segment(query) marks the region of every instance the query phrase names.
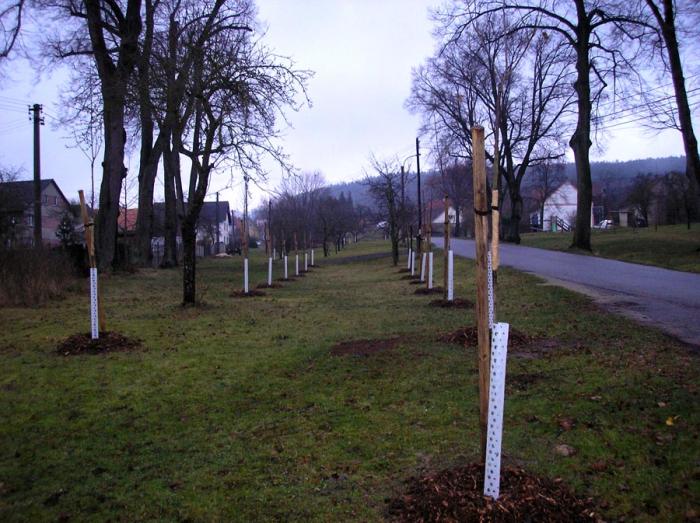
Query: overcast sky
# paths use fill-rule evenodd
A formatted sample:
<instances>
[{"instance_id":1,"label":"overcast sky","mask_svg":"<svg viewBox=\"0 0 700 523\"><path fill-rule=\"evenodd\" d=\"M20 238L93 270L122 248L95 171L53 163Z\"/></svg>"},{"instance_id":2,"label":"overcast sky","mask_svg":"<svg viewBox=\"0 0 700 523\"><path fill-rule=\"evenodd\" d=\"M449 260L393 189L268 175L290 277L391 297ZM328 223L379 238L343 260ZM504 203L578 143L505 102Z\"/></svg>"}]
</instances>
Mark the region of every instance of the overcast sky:
<instances>
[{"instance_id":1,"label":"overcast sky","mask_svg":"<svg viewBox=\"0 0 700 523\"><path fill-rule=\"evenodd\" d=\"M284 146L294 165L303 170L320 170L330 183L360 179L371 152L382 158L395 155L403 158L412 154L420 117L409 114L403 105L410 91L411 69L432 54L433 44L428 9L438 3L434 0L258 0L259 19L269 27L265 42L280 54L293 57L298 66L316 72L308 87L312 105L289 115L293 127L285 130ZM89 163L79 150L69 148L68 132L51 125L57 113L58 93L65 78L61 71L38 79L27 63L17 60L5 66L5 77L0 84L0 164L24 168L24 178L32 176L32 130L25 105L35 102L45 104L47 125L42 128L42 178L55 178L68 198L77 197L77 189L89 189ZM593 159L622 160L683 154L682 142L678 131L666 131L655 136L646 132L636 123L617 127L604 138L605 150L593 150ZM237 209L242 206L241 177L237 173L232 185L229 171L215 174L209 193L232 186L221 194ZM130 192L135 196L136 154L130 162ZM279 184L281 172L271 166L269 187ZM253 204L260 202L264 196L261 190L253 187Z\"/></svg>"}]
</instances>

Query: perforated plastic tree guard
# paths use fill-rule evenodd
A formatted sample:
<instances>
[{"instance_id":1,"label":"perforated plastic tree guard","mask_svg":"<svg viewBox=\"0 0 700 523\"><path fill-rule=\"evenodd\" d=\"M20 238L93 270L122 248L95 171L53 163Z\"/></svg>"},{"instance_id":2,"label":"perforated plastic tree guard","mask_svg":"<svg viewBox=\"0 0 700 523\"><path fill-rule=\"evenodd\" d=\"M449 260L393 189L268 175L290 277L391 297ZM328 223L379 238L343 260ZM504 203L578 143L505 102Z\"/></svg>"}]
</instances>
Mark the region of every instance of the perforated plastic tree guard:
<instances>
[{"instance_id":1,"label":"perforated plastic tree guard","mask_svg":"<svg viewBox=\"0 0 700 523\"><path fill-rule=\"evenodd\" d=\"M492 260L491 251L489 251L487 255L487 264L488 286L488 314L489 328L493 330L494 320L495 322L494 313L494 292L493 283Z\"/></svg>"},{"instance_id":2,"label":"perforated plastic tree guard","mask_svg":"<svg viewBox=\"0 0 700 523\"><path fill-rule=\"evenodd\" d=\"M97 268L90 268L90 299L91 327L91 339L99 339L98 307L98 277Z\"/></svg>"},{"instance_id":3,"label":"perforated plastic tree guard","mask_svg":"<svg viewBox=\"0 0 700 523\"><path fill-rule=\"evenodd\" d=\"M452 302L454 298L454 279L453 274L454 270L453 263L454 265L453 256L453 251L449 249L448 254L448 277L447 300Z\"/></svg>"},{"instance_id":4,"label":"perforated plastic tree guard","mask_svg":"<svg viewBox=\"0 0 700 523\"><path fill-rule=\"evenodd\" d=\"M410 271L411 265L411 261L412 251L409 247L407 254L407 269L409 269Z\"/></svg>"},{"instance_id":5,"label":"perforated plastic tree guard","mask_svg":"<svg viewBox=\"0 0 700 523\"><path fill-rule=\"evenodd\" d=\"M492 330L490 380L488 411L488 423L484 491L484 495L497 499L499 495L503 420L505 383L507 348L509 328L509 323L495 323Z\"/></svg>"},{"instance_id":6,"label":"perforated plastic tree guard","mask_svg":"<svg viewBox=\"0 0 700 523\"><path fill-rule=\"evenodd\" d=\"M288 257L286 254L284 257L284 279L287 280L288 278Z\"/></svg>"},{"instance_id":7,"label":"perforated plastic tree guard","mask_svg":"<svg viewBox=\"0 0 700 523\"><path fill-rule=\"evenodd\" d=\"M421 266L420 277L420 281L423 282L425 281L426 259L426 253L422 253L421 256Z\"/></svg>"},{"instance_id":8,"label":"perforated plastic tree guard","mask_svg":"<svg viewBox=\"0 0 700 523\"><path fill-rule=\"evenodd\" d=\"M268 260L268 286L272 286L272 275L273 263L273 259L271 256Z\"/></svg>"},{"instance_id":9,"label":"perforated plastic tree guard","mask_svg":"<svg viewBox=\"0 0 700 523\"><path fill-rule=\"evenodd\" d=\"M249 291L249 280L248 275L249 277L248 270L248 260L246 257L244 260L244 292L247 294Z\"/></svg>"},{"instance_id":10,"label":"perforated plastic tree guard","mask_svg":"<svg viewBox=\"0 0 700 523\"><path fill-rule=\"evenodd\" d=\"M429 269L429 273L428 288L431 289L433 288L433 252L428 253L429 259L429 263L428 261Z\"/></svg>"}]
</instances>

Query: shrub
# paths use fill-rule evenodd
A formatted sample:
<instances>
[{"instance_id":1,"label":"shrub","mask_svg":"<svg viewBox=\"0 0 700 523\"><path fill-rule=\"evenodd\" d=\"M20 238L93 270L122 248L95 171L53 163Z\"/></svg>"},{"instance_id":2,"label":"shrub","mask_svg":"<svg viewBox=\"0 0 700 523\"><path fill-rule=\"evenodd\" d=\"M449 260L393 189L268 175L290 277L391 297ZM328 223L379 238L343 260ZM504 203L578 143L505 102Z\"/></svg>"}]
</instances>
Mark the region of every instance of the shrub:
<instances>
[{"instance_id":1,"label":"shrub","mask_svg":"<svg viewBox=\"0 0 700 523\"><path fill-rule=\"evenodd\" d=\"M0 307L7 306L38 306L52 299L64 297L68 289L76 283L75 273L69 256L60 250L52 250L19 249L0 251Z\"/></svg>"}]
</instances>

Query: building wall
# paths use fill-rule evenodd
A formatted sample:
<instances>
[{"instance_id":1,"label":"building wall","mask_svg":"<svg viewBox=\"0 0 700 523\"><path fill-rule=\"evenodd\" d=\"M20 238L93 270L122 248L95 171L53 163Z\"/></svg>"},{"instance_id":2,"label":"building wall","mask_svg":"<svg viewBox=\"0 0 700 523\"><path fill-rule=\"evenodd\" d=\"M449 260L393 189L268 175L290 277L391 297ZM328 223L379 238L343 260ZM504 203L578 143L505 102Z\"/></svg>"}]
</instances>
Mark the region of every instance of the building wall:
<instances>
[{"instance_id":1,"label":"building wall","mask_svg":"<svg viewBox=\"0 0 700 523\"><path fill-rule=\"evenodd\" d=\"M55 246L60 245L60 240L57 238L56 233L62 217L66 212L70 213L69 203L62 197L60 192L54 184L49 184L42 192L42 204L41 208L42 216L42 240L44 245ZM30 203L21 219L21 225L16 228L18 241L24 245L33 245L34 206Z\"/></svg>"}]
</instances>

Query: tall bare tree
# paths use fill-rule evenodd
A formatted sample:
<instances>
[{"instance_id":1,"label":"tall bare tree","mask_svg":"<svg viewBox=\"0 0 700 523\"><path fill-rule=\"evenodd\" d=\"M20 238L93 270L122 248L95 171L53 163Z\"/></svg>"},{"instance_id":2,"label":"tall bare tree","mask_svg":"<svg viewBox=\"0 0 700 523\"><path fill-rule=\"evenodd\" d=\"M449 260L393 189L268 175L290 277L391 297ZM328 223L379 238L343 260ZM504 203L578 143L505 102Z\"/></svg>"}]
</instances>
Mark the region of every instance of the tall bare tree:
<instances>
[{"instance_id":1,"label":"tall bare tree","mask_svg":"<svg viewBox=\"0 0 700 523\"><path fill-rule=\"evenodd\" d=\"M511 12L516 23L503 33L504 37L518 31L540 31L560 39L572 52L572 66L575 70L575 80L573 84L577 100L577 112L576 127L569 141L575 159L578 191L576 221L572 246L587 250L591 250L590 231L590 212L592 204L592 187L590 161L590 153L592 128L591 121L595 106L610 82L617 83L629 62L629 57L635 54L649 28L648 24L639 23L644 18L638 6L624 0L598 0L592 3L585 0L487 0L479 2L469 1L463 6L442 12L443 19L452 27L452 38L456 38L468 31L481 20L498 12Z\"/></svg>"},{"instance_id":2,"label":"tall bare tree","mask_svg":"<svg viewBox=\"0 0 700 523\"><path fill-rule=\"evenodd\" d=\"M382 161L373 156L370 161L372 171L366 174L365 183L379 210L379 216L386 224L392 248L392 259L394 267L398 264L399 254L400 219L400 192L401 184L399 163L395 161Z\"/></svg>"}]
</instances>

